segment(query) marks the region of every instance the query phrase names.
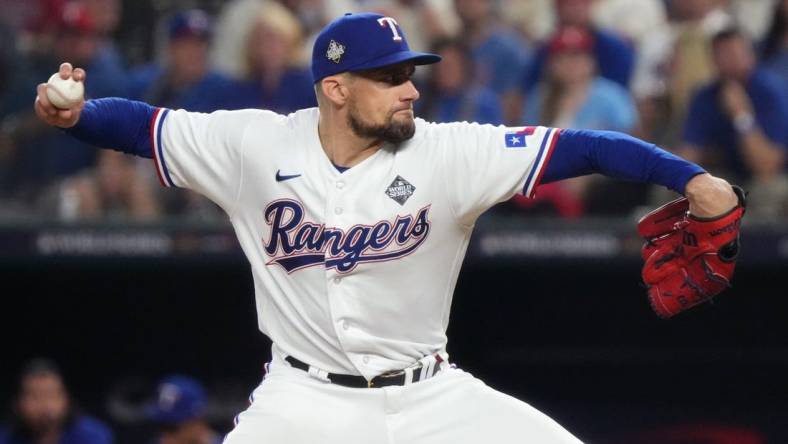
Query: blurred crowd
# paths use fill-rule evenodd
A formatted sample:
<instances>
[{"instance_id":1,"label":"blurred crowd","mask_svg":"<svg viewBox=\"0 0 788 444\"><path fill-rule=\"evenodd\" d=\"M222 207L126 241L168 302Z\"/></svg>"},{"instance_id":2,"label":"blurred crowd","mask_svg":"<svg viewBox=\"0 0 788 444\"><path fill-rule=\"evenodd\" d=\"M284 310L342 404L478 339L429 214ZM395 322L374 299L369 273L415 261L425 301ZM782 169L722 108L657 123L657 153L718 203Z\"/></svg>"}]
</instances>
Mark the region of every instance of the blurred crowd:
<instances>
[{"instance_id":1,"label":"blurred crowd","mask_svg":"<svg viewBox=\"0 0 788 444\"><path fill-rule=\"evenodd\" d=\"M61 371L55 363L46 359L35 359L24 366L20 374L12 407L12 414L7 422L0 422L0 444L112 444L116 442L131 442L128 436L117 436L112 425L120 422L116 420L109 422L91 415L80 408L77 397L72 394ZM133 435L136 443L163 444L220 444L222 435L213 429L208 419L208 397L204 386L193 377L173 373L163 378L145 394L145 399L137 408L138 412L134 427L143 432L127 432L123 435Z\"/></svg>"},{"instance_id":2,"label":"blurred crowd","mask_svg":"<svg viewBox=\"0 0 788 444\"><path fill-rule=\"evenodd\" d=\"M788 175L785 168L788 145L788 0L230 0L232 1L0 0L0 217L43 217L65 221L128 220L151 221L170 216L198 221L223 221L223 215L212 203L187 191L161 191L148 161L84 145L36 120L31 109L37 83L45 81L64 60L87 69L87 97L120 96L166 107L205 112L221 109L260 108L286 113L316 105L308 63L315 35L327 22L348 11L373 10L395 18L416 50L430 50L443 56L442 64L418 69L415 80L422 96L416 104L417 115L431 121L465 120L516 126L534 125L619 131L635 135L694 161L751 191L748 211L757 221L788 221ZM514 198L496 211L575 218L588 215L628 215L673 197L666 189L589 176L541 186L535 199Z\"/></svg>"}]
</instances>

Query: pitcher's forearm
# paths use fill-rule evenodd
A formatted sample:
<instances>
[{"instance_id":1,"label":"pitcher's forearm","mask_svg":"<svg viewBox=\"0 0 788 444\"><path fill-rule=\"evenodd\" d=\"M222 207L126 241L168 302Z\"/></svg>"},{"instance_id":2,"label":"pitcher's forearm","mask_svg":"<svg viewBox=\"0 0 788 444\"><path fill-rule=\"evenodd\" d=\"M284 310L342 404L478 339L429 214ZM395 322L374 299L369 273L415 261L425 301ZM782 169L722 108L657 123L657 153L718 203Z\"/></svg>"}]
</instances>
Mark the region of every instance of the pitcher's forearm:
<instances>
[{"instance_id":1,"label":"pitcher's forearm","mask_svg":"<svg viewBox=\"0 0 788 444\"><path fill-rule=\"evenodd\" d=\"M98 147L109 148L143 157L151 158L151 123L157 109L145 103L118 98L104 98L87 101L79 120L75 126L63 130L82 141Z\"/></svg>"}]
</instances>

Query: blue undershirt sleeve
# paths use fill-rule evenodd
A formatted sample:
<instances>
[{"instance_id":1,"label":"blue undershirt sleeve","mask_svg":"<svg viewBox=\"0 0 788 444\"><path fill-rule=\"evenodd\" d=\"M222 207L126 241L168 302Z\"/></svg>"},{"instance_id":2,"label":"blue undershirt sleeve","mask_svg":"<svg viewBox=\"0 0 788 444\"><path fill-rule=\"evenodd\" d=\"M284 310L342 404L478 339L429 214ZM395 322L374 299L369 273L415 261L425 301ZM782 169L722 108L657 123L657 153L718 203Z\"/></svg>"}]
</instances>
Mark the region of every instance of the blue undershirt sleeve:
<instances>
[{"instance_id":1,"label":"blue undershirt sleeve","mask_svg":"<svg viewBox=\"0 0 788 444\"><path fill-rule=\"evenodd\" d=\"M77 124L73 127L64 130L65 132L86 143L99 147L109 148L126 153L148 158L152 158L152 151L150 135L150 125L156 108L145 103L118 98L104 98L87 101Z\"/></svg>"},{"instance_id":2,"label":"blue undershirt sleeve","mask_svg":"<svg viewBox=\"0 0 788 444\"><path fill-rule=\"evenodd\" d=\"M706 172L701 167L672 154L654 145L622 133L608 131L580 130L566 129L561 132L546 169L541 183L547 183L573 177L596 173L619 179L663 185L683 195L687 183L693 176Z\"/></svg>"}]
</instances>

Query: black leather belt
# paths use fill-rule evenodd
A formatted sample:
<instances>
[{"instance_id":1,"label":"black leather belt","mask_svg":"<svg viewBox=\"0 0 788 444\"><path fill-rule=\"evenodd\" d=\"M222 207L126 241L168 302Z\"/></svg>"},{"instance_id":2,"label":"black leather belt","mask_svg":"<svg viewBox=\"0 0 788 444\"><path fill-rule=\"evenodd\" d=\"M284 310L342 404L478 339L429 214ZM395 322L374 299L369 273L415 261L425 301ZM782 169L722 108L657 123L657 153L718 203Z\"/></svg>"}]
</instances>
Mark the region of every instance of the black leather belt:
<instances>
[{"instance_id":1,"label":"black leather belt","mask_svg":"<svg viewBox=\"0 0 788 444\"><path fill-rule=\"evenodd\" d=\"M401 369L384 373L369 380L362 376L331 373L327 373L326 377L332 383L353 388L368 388L390 386L398 386L405 385L406 381L406 369ZM308 372L311 366L291 356L288 356L284 359L293 367ZM421 378L423 363L420 362L416 365L408 368L413 370L413 376L411 382L418 382ZM435 355L436 362L431 373L425 379L434 375L440 370L440 364L443 360L439 355Z\"/></svg>"}]
</instances>

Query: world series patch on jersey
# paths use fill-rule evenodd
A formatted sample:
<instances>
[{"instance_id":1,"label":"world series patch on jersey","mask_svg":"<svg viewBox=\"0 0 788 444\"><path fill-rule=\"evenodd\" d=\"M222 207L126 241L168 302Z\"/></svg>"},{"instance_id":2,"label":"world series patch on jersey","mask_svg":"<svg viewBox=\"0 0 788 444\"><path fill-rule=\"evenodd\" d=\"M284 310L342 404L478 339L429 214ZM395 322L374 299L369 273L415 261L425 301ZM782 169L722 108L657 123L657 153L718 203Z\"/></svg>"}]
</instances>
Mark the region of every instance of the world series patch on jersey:
<instances>
[{"instance_id":1,"label":"world series patch on jersey","mask_svg":"<svg viewBox=\"0 0 788 444\"><path fill-rule=\"evenodd\" d=\"M560 131L543 127L514 128L466 123L433 124L416 118L416 136L398 146L386 145L354 167L341 173L323 152L318 135L318 109L306 109L287 116L256 110L202 114L163 110L156 113L152 127L156 166L164 185L190 188L206 195L227 211L253 272L260 329L269 336L280 351L330 372L362 375L369 378L391 370L404 368L422 357L444 351L452 295L475 220L486 209L519 193L532 196Z\"/></svg>"}]
</instances>

